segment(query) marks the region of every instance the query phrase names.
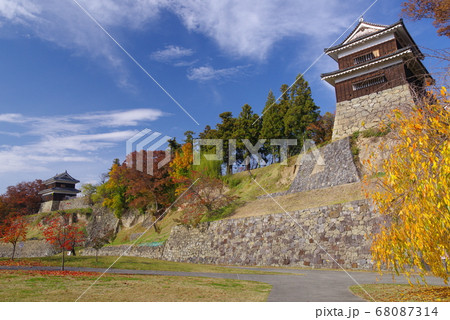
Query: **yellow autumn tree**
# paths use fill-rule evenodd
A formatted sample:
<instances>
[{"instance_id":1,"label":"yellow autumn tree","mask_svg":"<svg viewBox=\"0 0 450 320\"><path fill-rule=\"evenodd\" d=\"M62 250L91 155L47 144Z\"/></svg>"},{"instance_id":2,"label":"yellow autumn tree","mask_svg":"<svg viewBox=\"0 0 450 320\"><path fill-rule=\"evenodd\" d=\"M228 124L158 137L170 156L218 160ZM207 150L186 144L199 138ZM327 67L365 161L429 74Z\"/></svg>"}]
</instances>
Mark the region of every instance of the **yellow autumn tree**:
<instances>
[{"instance_id":1,"label":"yellow autumn tree","mask_svg":"<svg viewBox=\"0 0 450 320\"><path fill-rule=\"evenodd\" d=\"M193 162L193 149L191 143L187 143L182 146L181 151L177 151L173 159L170 164L171 171L170 174L174 182L178 184L176 191L177 196L178 195L185 191L187 187L185 182L187 178L189 178L192 168Z\"/></svg>"},{"instance_id":2,"label":"yellow autumn tree","mask_svg":"<svg viewBox=\"0 0 450 320\"><path fill-rule=\"evenodd\" d=\"M111 209L112 209L116 217L120 219L123 213L127 209L126 194L127 187L126 180L126 171L127 169L125 165L121 165L114 163L109 173L109 179L106 183L99 187L98 192L103 195L103 200L102 205Z\"/></svg>"},{"instance_id":3,"label":"yellow autumn tree","mask_svg":"<svg viewBox=\"0 0 450 320\"><path fill-rule=\"evenodd\" d=\"M399 273L404 272L409 279L412 271L418 271L424 281L424 275L429 271L434 275L441 278L447 283L450 264L450 120L449 100L445 88L442 88L440 98L430 96L432 103L425 103L408 111L395 110L390 125L395 142L390 148L388 157L383 163L384 176L380 177L377 182L378 188L369 188L366 195L372 199L381 214L386 216L387 223L375 237L372 246L372 255L380 270L384 266ZM367 164L374 169L376 167L369 160ZM389 148L381 146L385 150Z\"/></svg>"}]
</instances>

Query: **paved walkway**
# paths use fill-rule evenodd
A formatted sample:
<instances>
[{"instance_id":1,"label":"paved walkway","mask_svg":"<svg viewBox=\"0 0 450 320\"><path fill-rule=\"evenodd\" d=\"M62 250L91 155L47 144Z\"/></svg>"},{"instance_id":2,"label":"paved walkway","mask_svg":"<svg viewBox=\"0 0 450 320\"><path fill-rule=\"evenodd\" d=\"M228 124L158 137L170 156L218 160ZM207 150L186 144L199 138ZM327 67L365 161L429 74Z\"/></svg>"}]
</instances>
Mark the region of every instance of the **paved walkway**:
<instances>
[{"instance_id":1,"label":"paved walkway","mask_svg":"<svg viewBox=\"0 0 450 320\"><path fill-rule=\"evenodd\" d=\"M235 268L237 273L206 273L162 271L144 270L110 269L108 273L126 274L180 276L219 278L257 281L267 283L273 286L272 290L267 301L288 301L311 302L329 301L332 302L365 301L360 298L353 295L348 288L357 282L361 284L379 283L393 283L391 275L386 275L382 278L378 273L370 272L350 272L347 274L342 271L320 270L288 269ZM60 270L60 267L28 267L0 266L0 270ZM239 269L244 269L285 273L292 273L290 274L271 275L249 274L245 274L239 273ZM106 269L94 268L77 268L67 267L66 270L73 271L96 272L102 272ZM429 284L443 285L443 281L437 278L429 277L427 280ZM397 277L395 283L408 283L403 277ZM296 276L291 274L296 272Z\"/></svg>"}]
</instances>

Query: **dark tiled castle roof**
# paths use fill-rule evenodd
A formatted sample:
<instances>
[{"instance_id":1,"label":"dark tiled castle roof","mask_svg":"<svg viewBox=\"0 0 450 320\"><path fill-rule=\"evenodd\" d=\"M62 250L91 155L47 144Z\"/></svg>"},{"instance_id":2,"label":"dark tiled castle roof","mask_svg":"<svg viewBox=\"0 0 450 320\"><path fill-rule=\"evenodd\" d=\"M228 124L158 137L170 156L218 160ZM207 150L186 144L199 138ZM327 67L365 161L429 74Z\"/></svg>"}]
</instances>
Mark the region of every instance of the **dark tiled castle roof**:
<instances>
[{"instance_id":1,"label":"dark tiled castle roof","mask_svg":"<svg viewBox=\"0 0 450 320\"><path fill-rule=\"evenodd\" d=\"M45 181L44 180L44 184L50 184L54 182L60 182L73 183L75 184L81 182L69 175L67 171L63 172L65 173L57 174L53 177Z\"/></svg>"}]
</instances>

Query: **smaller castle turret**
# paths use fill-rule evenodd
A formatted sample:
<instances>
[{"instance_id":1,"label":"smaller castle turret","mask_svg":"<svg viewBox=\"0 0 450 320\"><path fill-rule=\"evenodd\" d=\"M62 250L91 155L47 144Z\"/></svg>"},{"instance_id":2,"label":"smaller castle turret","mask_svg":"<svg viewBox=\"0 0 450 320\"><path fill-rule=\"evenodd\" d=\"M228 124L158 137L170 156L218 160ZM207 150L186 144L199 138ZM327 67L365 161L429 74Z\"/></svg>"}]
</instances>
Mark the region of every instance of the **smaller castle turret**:
<instances>
[{"instance_id":1,"label":"smaller castle turret","mask_svg":"<svg viewBox=\"0 0 450 320\"><path fill-rule=\"evenodd\" d=\"M69 175L67 171L63 172L65 173L57 174L53 177L44 181L45 186L46 184L46 189L39 192L42 198L43 202L41 206L40 212L58 210L60 201L61 201L76 197L77 194L82 191L75 188L75 185L81 181L76 179Z\"/></svg>"}]
</instances>

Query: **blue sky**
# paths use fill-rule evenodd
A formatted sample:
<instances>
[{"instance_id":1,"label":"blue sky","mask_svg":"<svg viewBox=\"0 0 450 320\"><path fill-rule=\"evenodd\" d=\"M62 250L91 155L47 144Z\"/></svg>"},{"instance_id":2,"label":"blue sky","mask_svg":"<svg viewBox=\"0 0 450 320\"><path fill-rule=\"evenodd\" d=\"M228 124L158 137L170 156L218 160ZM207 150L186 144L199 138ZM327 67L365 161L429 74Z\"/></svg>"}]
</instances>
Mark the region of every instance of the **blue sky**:
<instances>
[{"instance_id":1,"label":"blue sky","mask_svg":"<svg viewBox=\"0 0 450 320\"><path fill-rule=\"evenodd\" d=\"M182 140L185 130L201 132L207 124L213 126L219 121L218 114L228 110L237 115L245 103L250 104L255 112L261 113L270 88L278 96L281 83L291 84L298 73L302 73L351 26L344 37L356 26L358 18L374 1L302 0L224 0L218 1L198 0L0 0L0 194L10 185L39 178L46 179L65 170L84 183L93 183L109 168L114 158L125 159L125 140L145 127ZM334 112L335 100L333 87L320 80L320 73L336 70L337 66L331 58L323 56L304 75L312 89L312 96L323 112ZM419 46L434 49L449 47L449 40L438 36L430 20L416 22L405 20L406 26ZM364 16L366 21L390 25L399 20L402 1L378 0ZM98 22L197 121L198 125L151 79L77 6L76 1L87 10ZM439 71L438 63L429 58L425 63L431 73Z\"/></svg>"}]
</instances>

